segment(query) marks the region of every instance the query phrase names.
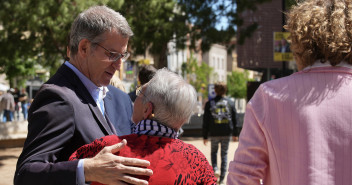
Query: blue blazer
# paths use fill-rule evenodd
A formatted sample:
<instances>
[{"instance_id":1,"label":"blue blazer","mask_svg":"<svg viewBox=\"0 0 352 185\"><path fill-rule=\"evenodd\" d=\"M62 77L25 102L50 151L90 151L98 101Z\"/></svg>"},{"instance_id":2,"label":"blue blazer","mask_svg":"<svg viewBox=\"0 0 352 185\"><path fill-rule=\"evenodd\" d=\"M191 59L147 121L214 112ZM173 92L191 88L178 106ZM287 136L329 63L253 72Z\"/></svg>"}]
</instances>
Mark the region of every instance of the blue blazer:
<instances>
[{"instance_id":1,"label":"blue blazer","mask_svg":"<svg viewBox=\"0 0 352 185\"><path fill-rule=\"evenodd\" d=\"M133 106L132 102L127 94L119 89L113 86L109 85L108 87L109 91L104 99L105 109L107 116L110 120L114 127L115 127L116 133L118 136L127 135L131 134L131 130L134 125L132 121Z\"/></svg>"}]
</instances>

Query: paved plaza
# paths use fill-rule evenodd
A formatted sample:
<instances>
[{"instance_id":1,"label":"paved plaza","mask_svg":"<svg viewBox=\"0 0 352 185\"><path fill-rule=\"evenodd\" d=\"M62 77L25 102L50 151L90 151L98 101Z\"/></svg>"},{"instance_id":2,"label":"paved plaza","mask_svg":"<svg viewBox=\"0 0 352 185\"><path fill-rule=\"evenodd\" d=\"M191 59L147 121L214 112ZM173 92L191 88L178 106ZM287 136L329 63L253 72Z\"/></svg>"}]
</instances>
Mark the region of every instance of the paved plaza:
<instances>
[{"instance_id":1,"label":"paved plaza","mask_svg":"<svg viewBox=\"0 0 352 185\"><path fill-rule=\"evenodd\" d=\"M13 177L17 160L22 150L22 147L12 147L8 148L4 147L5 148L0 148L0 185L12 185L13 183ZM195 146L201 151L202 151L207 158L210 163L210 142L208 142L207 146L204 146L202 137L182 137L181 139L187 143L193 144ZM238 143L239 142L231 142L229 147L228 162L232 160L236 149L237 149ZM16 124L10 125L11 130L12 129L17 129L16 131L20 133L19 136L23 136L23 128L26 127L26 123L18 123L17 126L13 126ZM11 131L10 133L6 133L7 135L5 138L11 138ZM218 153L218 165L220 165L220 153ZM13 145L18 144L18 141L17 143L11 144ZM0 136L0 140L1 142L1 138ZM2 138L4 141L4 137ZM17 139L19 138L15 138L13 139Z\"/></svg>"}]
</instances>

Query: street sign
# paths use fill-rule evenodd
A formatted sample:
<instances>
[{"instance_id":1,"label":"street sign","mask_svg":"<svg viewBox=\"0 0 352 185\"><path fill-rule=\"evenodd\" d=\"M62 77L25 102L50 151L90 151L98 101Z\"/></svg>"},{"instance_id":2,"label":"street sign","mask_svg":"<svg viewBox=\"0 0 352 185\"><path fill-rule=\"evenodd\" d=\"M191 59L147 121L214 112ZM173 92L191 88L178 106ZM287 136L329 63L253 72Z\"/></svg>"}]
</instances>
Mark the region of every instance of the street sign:
<instances>
[{"instance_id":1,"label":"street sign","mask_svg":"<svg viewBox=\"0 0 352 185\"><path fill-rule=\"evenodd\" d=\"M274 57L274 61L294 61L293 54L290 49L290 43L288 42L288 38L290 35L290 33L288 32L274 32L274 37L273 35L274 41L273 40L274 45L273 47Z\"/></svg>"}]
</instances>

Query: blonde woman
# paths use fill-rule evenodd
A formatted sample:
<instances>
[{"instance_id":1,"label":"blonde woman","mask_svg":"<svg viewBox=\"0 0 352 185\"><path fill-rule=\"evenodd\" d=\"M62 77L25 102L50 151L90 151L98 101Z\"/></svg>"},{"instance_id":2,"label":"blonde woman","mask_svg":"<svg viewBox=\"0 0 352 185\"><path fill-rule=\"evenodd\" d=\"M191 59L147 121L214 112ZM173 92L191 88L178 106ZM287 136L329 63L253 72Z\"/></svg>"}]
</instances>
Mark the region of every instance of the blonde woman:
<instances>
[{"instance_id":1,"label":"blonde woman","mask_svg":"<svg viewBox=\"0 0 352 185\"><path fill-rule=\"evenodd\" d=\"M235 184L258 185L262 180L264 185L343 185L352 184L352 152L352 97L352 57L351 53L352 41L352 0L308 0L299 4L288 11L286 28L291 34L291 48L294 54L299 71L287 77L267 82L261 85L247 105L242 132L239 141L239 146L235 154L234 159L229 165L228 184Z\"/></svg>"}]
</instances>

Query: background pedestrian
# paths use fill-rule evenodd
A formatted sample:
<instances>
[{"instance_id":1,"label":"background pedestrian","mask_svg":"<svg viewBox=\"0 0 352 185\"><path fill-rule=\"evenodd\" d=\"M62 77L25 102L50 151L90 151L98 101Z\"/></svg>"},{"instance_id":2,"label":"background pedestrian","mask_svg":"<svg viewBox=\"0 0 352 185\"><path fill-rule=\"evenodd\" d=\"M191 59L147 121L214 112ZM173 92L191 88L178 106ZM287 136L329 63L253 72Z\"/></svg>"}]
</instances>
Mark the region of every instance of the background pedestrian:
<instances>
[{"instance_id":1,"label":"background pedestrian","mask_svg":"<svg viewBox=\"0 0 352 185\"><path fill-rule=\"evenodd\" d=\"M233 101L226 97L225 97L227 89L226 84L220 82L215 84L214 89L216 94L215 98L206 102L204 110L203 123L203 141L206 146L208 141L208 137L210 137L211 145L211 161L213 169L216 175L220 176L219 183L223 184L227 170L227 156L229 144L232 138L233 141L237 141L238 137L236 126L237 123L235 106ZM217 155L219 144L221 147L221 161L220 174L218 169L217 160Z\"/></svg>"}]
</instances>

